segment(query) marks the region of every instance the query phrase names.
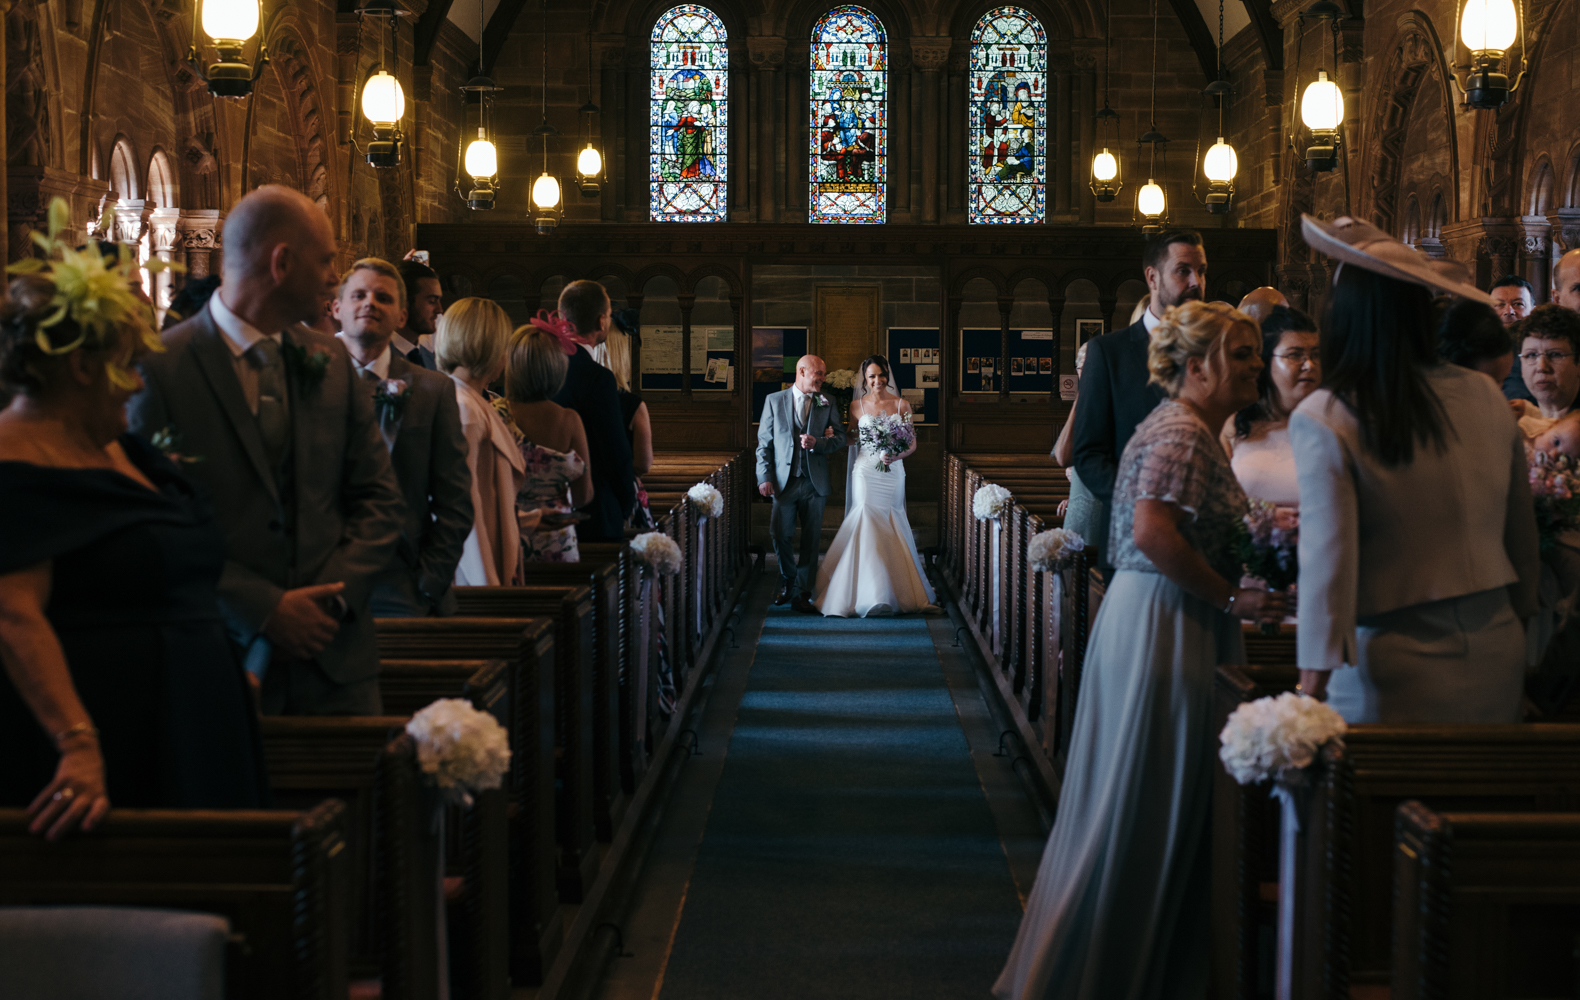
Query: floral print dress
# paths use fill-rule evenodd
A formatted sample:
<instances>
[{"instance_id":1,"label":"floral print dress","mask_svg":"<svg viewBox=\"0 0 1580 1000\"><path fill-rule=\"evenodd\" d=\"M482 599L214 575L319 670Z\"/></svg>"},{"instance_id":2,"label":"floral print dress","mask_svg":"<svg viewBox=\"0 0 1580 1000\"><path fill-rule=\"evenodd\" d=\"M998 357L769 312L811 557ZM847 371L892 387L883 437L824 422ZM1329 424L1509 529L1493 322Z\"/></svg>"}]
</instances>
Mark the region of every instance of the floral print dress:
<instances>
[{"instance_id":1,"label":"floral print dress","mask_svg":"<svg viewBox=\"0 0 1580 1000\"><path fill-rule=\"evenodd\" d=\"M526 468L525 479L517 497L517 508L521 511L545 509L571 509L570 484L582 476L587 466L575 451L561 452L523 440L520 445ZM579 562L579 554L574 525L561 528L544 528L522 532L525 562Z\"/></svg>"}]
</instances>

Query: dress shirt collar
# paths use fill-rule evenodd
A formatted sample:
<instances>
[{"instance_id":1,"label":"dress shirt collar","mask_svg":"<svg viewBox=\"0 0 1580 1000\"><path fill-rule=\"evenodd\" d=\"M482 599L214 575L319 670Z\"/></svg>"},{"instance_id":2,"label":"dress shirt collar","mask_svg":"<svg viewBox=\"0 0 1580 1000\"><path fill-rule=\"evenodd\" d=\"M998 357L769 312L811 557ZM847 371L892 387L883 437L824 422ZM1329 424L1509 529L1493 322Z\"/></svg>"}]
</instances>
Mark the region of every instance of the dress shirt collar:
<instances>
[{"instance_id":1,"label":"dress shirt collar","mask_svg":"<svg viewBox=\"0 0 1580 1000\"><path fill-rule=\"evenodd\" d=\"M1150 336L1154 328L1161 323L1161 319L1154 314L1150 303L1143 313L1143 322L1146 333Z\"/></svg>"},{"instance_id":2,"label":"dress shirt collar","mask_svg":"<svg viewBox=\"0 0 1580 1000\"><path fill-rule=\"evenodd\" d=\"M237 315L227 306L220 291L216 291L210 300L211 317L224 335L227 345L235 357L242 357L254 344L263 339L266 335ZM281 342L281 333L275 332L269 336L277 342Z\"/></svg>"},{"instance_id":3,"label":"dress shirt collar","mask_svg":"<svg viewBox=\"0 0 1580 1000\"><path fill-rule=\"evenodd\" d=\"M351 360L357 374L361 376L370 371L381 381L388 380L392 353L391 347L387 345L384 351L369 364L365 366L358 361L355 356L351 354ZM344 342L346 336L342 333L335 335Z\"/></svg>"},{"instance_id":4,"label":"dress shirt collar","mask_svg":"<svg viewBox=\"0 0 1580 1000\"><path fill-rule=\"evenodd\" d=\"M404 357L408 357L416 349L416 345L402 336L398 331L392 336L391 347Z\"/></svg>"}]
</instances>

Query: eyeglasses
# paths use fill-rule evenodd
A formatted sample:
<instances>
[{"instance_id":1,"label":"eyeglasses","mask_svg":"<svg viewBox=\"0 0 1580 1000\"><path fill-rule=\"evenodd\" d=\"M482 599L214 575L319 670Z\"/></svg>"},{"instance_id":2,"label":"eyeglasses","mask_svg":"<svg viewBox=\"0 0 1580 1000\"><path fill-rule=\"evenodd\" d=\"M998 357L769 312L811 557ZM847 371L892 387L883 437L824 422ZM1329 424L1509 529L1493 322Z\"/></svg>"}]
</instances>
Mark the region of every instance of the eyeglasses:
<instances>
[{"instance_id":1,"label":"eyeglasses","mask_svg":"<svg viewBox=\"0 0 1580 1000\"><path fill-rule=\"evenodd\" d=\"M1575 354L1557 351L1537 352L1532 351L1520 354L1519 358L1522 363L1529 364L1536 364L1544 357L1550 365L1557 366L1574 359Z\"/></svg>"},{"instance_id":2,"label":"eyeglasses","mask_svg":"<svg viewBox=\"0 0 1580 1000\"><path fill-rule=\"evenodd\" d=\"M1284 360L1297 367L1302 366L1308 362L1315 364L1320 364L1320 358L1318 352L1313 350L1297 349L1274 354L1273 357Z\"/></svg>"}]
</instances>

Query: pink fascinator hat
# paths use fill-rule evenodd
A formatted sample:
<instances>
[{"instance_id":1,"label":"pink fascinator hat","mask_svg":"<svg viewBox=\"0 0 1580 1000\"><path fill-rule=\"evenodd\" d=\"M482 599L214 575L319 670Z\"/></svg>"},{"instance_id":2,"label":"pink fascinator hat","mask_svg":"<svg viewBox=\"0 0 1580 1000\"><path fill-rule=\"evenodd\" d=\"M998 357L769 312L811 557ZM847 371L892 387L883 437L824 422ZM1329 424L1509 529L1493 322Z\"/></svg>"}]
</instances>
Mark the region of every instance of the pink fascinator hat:
<instances>
[{"instance_id":1,"label":"pink fascinator hat","mask_svg":"<svg viewBox=\"0 0 1580 1000\"><path fill-rule=\"evenodd\" d=\"M557 314L541 308L537 315L528 320L531 325L553 335L559 342L566 355L574 355L578 345L587 343L578 334L574 325Z\"/></svg>"}]
</instances>

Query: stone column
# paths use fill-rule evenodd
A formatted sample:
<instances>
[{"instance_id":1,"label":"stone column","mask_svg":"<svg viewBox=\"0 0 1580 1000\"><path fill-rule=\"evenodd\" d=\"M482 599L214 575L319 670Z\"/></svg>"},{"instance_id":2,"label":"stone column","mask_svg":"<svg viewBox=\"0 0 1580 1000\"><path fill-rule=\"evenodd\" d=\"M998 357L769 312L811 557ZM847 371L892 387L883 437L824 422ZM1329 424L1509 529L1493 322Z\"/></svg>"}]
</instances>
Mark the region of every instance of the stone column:
<instances>
[{"instance_id":1,"label":"stone column","mask_svg":"<svg viewBox=\"0 0 1580 1000\"><path fill-rule=\"evenodd\" d=\"M909 138L917 124L914 106L911 99L910 76L910 60L897 45L890 44L888 143L889 167L887 174L888 194L888 221L893 222L911 222L911 198L910 169L912 161L912 143Z\"/></svg>"},{"instance_id":2,"label":"stone column","mask_svg":"<svg viewBox=\"0 0 1580 1000\"><path fill-rule=\"evenodd\" d=\"M779 71L784 64L786 42L784 38L772 36L752 36L747 38L749 55L753 66L752 83L756 117L754 133L755 219L760 222L778 222L775 200L777 139L779 133L776 116Z\"/></svg>"},{"instance_id":3,"label":"stone column","mask_svg":"<svg viewBox=\"0 0 1580 1000\"><path fill-rule=\"evenodd\" d=\"M787 46L784 79L782 90L785 101L784 125L779 133L785 142L785 152L781 220L789 222L805 222L810 217L807 206L811 139L809 120L810 114L810 67L808 46L803 45Z\"/></svg>"},{"instance_id":4,"label":"stone column","mask_svg":"<svg viewBox=\"0 0 1580 1000\"><path fill-rule=\"evenodd\" d=\"M151 253L154 258L167 263L176 261L176 249L179 237L177 226L180 213L178 209L158 208L150 212L151 241ZM153 276L153 300L160 310L168 307L175 284L169 271L163 271Z\"/></svg>"},{"instance_id":5,"label":"stone column","mask_svg":"<svg viewBox=\"0 0 1580 1000\"><path fill-rule=\"evenodd\" d=\"M695 301L695 294L680 293L677 297L682 319L681 370L682 378L681 382L682 394L688 400L692 394L691 382L692 374L690 362L691 358L690 346L691 338L691 316Z\"/></svg>"},{"instance_id":6,"label":"stone column","mask_svg":"<svg viewBox=\"0 0 1580 1000\"><path fill-rule=\"evenodd\" d=\"M1010 318L1014 302L1013 295L1000 295L997 300L1000 314L1000 354L995 375L999 384L998 395L1006 398L1009 394L1008 376L1009 372L1008 333Z\"/></svg>"},{"instance_id":7,"label":"stone column","mask_svg":"<svg viewBox=\"0 0 1580 1000\"><path fill-rule=\"evenodd\" d=\"M1090 188L1088 173L1092 159L1096 153L1096 99L1097 79L1094 60L1091 52L1076 52L1075 57L1077 66L1081 68L1081 97L1080 146L1075 165L1074 175L1079 213L1079 225L1092 225L1095 221L1095 198Z\"/></svg>"},{"instance_id":8,"label":"stone column","mask_svg":"<svg viewBox=\"0 0 1580 1000\"><path fill-rule=\"evenodd\" d=\"M947 62L952 39L945 37L916 37L911 40L912 59L921 79L920 133L921 179L921 223L936 223L940 222L940 157L944 154L939 140L940 122L940 75Z\"/></svg>"},{"instance_id":9,"label":"stone column","mask_svg":"<svg viewBox=\"0 0 1580 1000\"><path fill-rule=\"evenodd\" d=\"M1050 311L1053 340L1053 398L1058 399L1059 380L1062 370L1062 342L1063 330L1062 317L1065 301L1063 290L1049 287L1048 292L1048 303Z\"/></svg>"},{"instance_id":10,"label":"stone column","mask_svg":"<svg viewBox=\"0 0 1580 1000\"><path fill-rule=\"evenodd\" d=\"M1050 208L1061 214L1070 211L1070 154L1072 105L1071 100L1071 73L1064 68L1055 73L1055 92L1051 110L1056 117L1051 124L1055 136L1050 158L1050 179L1054 187Z\"/></svg>"},{"instance_id":11,"label":"stone column","mask_svg":"<svg viewBox=\"0 0 1580 1000\"><path fill-rule=\"evenodd\" d=\"M631 110L622 106L620 86L620 68L624 60L623 36L605 35L597 39L594 67L589 67L589 74L596 74L598 84L595 102L601 107L598 118L600 150L604 157L605 180L600 187L600 220L612 223L618 219L619 195L612 182L620 173L620 160L617 156L619 124ZM638 150L627 149L623 170L648 175L648 149ZM637 115L644 121L648 120L648 108L637 109Z\"/></svg>"},{"instance_id":12,"label":"stone column","mask_svg":"<svg viewBox=\"0 0 1580 1000\"><path fill-rule=\"evenodd\" d=\"M650 121L648 72L650 67L650 53L643 47L625 51L626 103L629 112L622 129L626 145L625 169L623 175L625 185L624 204L620 217L624 222L646 222L650 220ZM737 175L745 159L735 154L736 142L732 140L731 159L732 176ZM733 99L730 108L732 123L740 121ZM740 181L731 179L730 186L732 191Z\"/></svg>"},{"instance_id":13,"label":"stone column","mask_svg":"<svg viewBox=\"0 0 1580 1000\"><path fill-rule=\"evenodd\" d=\"M215 209L190 209L181 211L176 223L179 249L184 252L188 280L201 278L220 271L221 233L221 213Z\"/></svg>"},{"instance_id":14,"label":"stone column","mask_svg":"<svg viewBox=\"0 0 1580 1000\"><path fill-rule=\"evenodd\" d=\"M1550 281L1550 224L1545 216L1534 216L1521 218L1521 233L1517 255L1517 274L1531 283L1534 291L1534 301L1538 303L1545 301L1549 293Z\"/></svg>"},{"instance_id":15,"label":"stone column","mask_svg":"<svg viewBox=\"0 0 1580 1000\"><path fill-rule=\"evenodd\" d=\"M945 94L941 101L943 113L949 126L947 149L942 152L947 156L946 187L947 222L965 222L968 216L965 199L967 186L966 163L967 151L967 100L966 91L969 44L961 43L949 60Z\"/></svg>"}]
</instances>

